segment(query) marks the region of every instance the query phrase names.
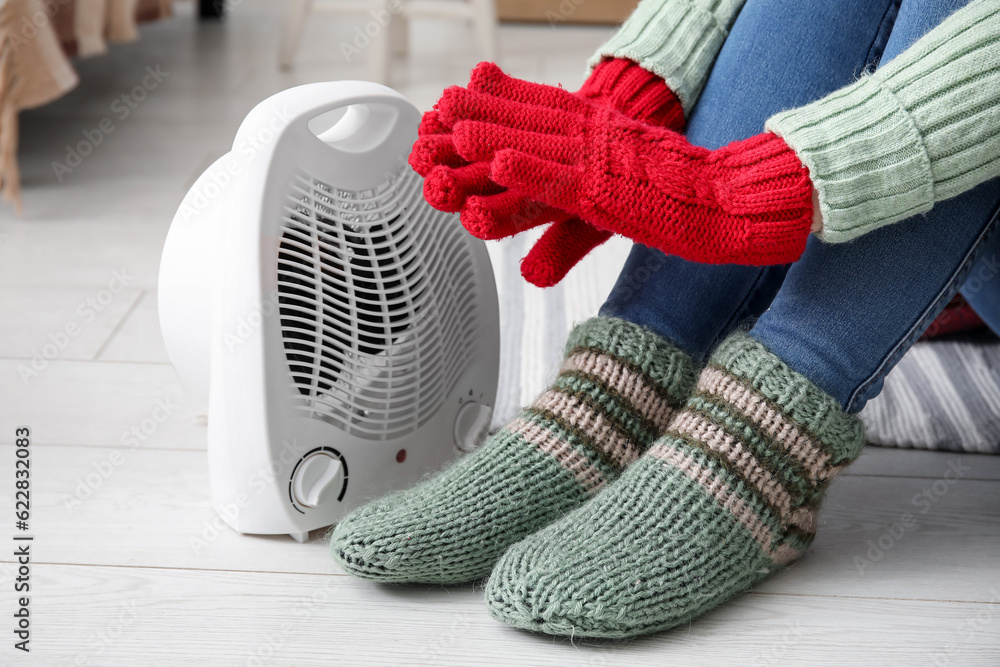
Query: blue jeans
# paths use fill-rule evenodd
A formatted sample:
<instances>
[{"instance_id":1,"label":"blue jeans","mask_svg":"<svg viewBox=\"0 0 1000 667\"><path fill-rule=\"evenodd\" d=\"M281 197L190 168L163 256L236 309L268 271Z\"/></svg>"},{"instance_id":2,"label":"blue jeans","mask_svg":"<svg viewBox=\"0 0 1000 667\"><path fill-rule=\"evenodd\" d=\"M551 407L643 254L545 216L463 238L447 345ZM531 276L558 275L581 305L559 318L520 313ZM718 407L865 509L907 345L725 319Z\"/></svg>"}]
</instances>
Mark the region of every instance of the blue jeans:
<instances>
[{"instance_id":1,"label":"blue jeans","mask_svg":"<svg viewBox=\"0 0 1000 667\"><path fill-rule=\"evenodd\" d=\"M848 412L857 412L880 391L885 376L965 282L966 296L985 318L990 302L1000 331L1000 278L997 274L1000 233L992 234L1000 204L1000 182L994 180L935 206L931 212L874 231L848 243L828 244L811 237L804 253L793 265L764 267L694 264L636 243L601 313L644 325L667 338L701 362L728 333L741 326L800 373L838 400ZM760 133L767 118L780 110L803 105L854 81L866 69L892 59L968 0L747 0L719 55L700 98L690 116L686 134L691 142L711 149Z\"/></svg>"}]
</instances>

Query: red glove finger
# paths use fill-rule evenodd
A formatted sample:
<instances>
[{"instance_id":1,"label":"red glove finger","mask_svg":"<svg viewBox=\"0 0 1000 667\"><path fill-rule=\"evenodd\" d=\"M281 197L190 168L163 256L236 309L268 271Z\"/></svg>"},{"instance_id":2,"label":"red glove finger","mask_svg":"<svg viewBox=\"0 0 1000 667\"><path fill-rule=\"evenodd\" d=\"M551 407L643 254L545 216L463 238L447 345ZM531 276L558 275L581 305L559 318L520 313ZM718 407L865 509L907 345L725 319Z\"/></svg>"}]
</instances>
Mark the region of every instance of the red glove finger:
<instances>
[{"instance_id":1,"label":"red glove finger","mask_svg":"<svg viewBox=\"0 0 1000 667\"><path fill-rule=\"evenodd\" d=\"M476 195L481 196L495 195L504 191L504 187L491 180L490 175L491 165L487 162L475 162L466 166L454 168L443 166L436 167L426 176L423 187L424 198L432 206L440 211L457 212L463 208L468 197Z\"/></svg>"},{"instance_id":2,"label":"red glove finger","mask_svg":"<svg viewBox=\"0 0 1000 667\"><path fill-rule=\"evenodd\" d=\"M494 96L499 96L513 101L540 106L561 108L557 100L562 99L557 95L552 95L553 90L561 94L566 92L549 85L531 83L507 76L494 63L482 62L472 72L467 90ZM436 107L424 113L418 129L418 136L449 133L451 124L443 122ZM606 75L600 78L600 86L590 85L591 95L611 84L611 77ZM632 62L615 60L608 62L622 63L636 67ZM572 94L566 93L572 99ZM600 71L601 65L595 72Z\"/></svg>"},{"instance_id":3,"label":"red glove finger","mask_svg":"<svg viewBox=\"0 0 1000 667\"><path fill-rule=\"evenodd\" d=\"M473 93L457 88L449 88L444 94L437 110L425 113L418 132L421 136L411 152L410 163L420 174L425 176L424 193L426 200L437 209L452 212L460 210L469 196L490 196L502 192L504 188L489 180L490 165L486 162L469 164L459 156L448 142L453 136L448 134L452 119L469 115L491 118L488 114L484 117L478 112L487 106L495 105L495 100L479 93ZM554 129L553 124L562 122L563 116L553 116L549 127L541 125L543 129ZM530 202L524 201L513 207L517 210L531 207ZM521 113L523 117L532 118L535 114L525 108ZM508 206L514 202L505 202Z\"/></svg>"},{"instance_id":4,"label":"red glove finger","mask_svg":"<svg viewBox=\"0 0 1000 667\"><path fill-rule=\"evenodd\" d=\"M564 220L570 217L566 212L528 199L518 193L508 190L502 193L490 196L472 196L467 199L461 214L461 223L472 235L485 240L494 240L508 237L546 223Z\"/></svg>"},{"instance_id":5,"label":"red glove finger","mask_svg":"<svg viewBox=\"0 0 1000 667\"><path fill-rule=\"evenodd\" d=\"M611 232L600 230L578 218L571 218L551 225L523 259L521 265L522 276L529 282L539 287L550 287L561 281L570 270L592 250L605 242L612 236Z\"/></svg>"},{"instance_id":6,"label":"red glove finger","mask_svg":"<svg viewBox=\"0 0 1000 667\"><path fill-rule=\"evenodd\" d=\"M570 94L577 106L571 111L562 110L528 104L456 87L446 89L436 106L441 123L453 128L456 123L465 120L480 121L513 127L528 131L549 133L558 131L565 126L568 113L576 116L585 114L591 104Z\"/></svg>"},{"instance_id":7,"label":"red glove finger","mask_svg":"<svg viewBox=\"0 0 1000 667\"><path fill-rule=\"evenodd\" d=\"M460 157L470 161L490 161L498 152L508 149L521 151L545 160L551 160L565 164L575 164L580 158L585 143L569 126L573 125L573 119L568 119L563 125L565 131L557 134L526 131L519 128L471 120L458 122L453 129L452 140L455 151Z\"/></svg>"},{"instance_id":8,"label":"red glove finger","mask_svg":"<svg viewBox=\"0 0 1000 667\"><path fill-rule=\"evenodd\" d=\"M418 174L425 177L436 167L443 165L454 167L464 166L470 164L457 153L451 134L434 134L419 137L411 150L409 158L409 163Z\"/></svg>"},{"instance_id":9,"label":"red glove finger","mask_svg":"<svg viewBox=\"0 0 1000 667\"><path fill-rule=\"evenodd\" d=\"M433 109L426 112L422 115L421 121L418 127L418 136L441 134L446 134L450 132L450 126L446 126L441 120L437 111Z\"/></svg>"},{"instance_id":10,"label":"red glove finger","mask_svg":"<svg viewBox=\"0 0 1000 667\"><path fill-rule=\"evenodd\" d=\"M474 91L505 99L530 105L563 110L578 109L578 96L555 86L533 83L511 77L503 73L498 66L490 62L481 62L471 73L468 89Z\"/></svg>"},{"instance_id":11,"label":"red glove finger","mask_svg":"<svg viewBox=\"0 0 1000 667\"><path fill-rule=\"evenodd\" d=\"M582 209L581 203L586 185L584 175L578 168L547 160L515 150L507 149L498 153L493 161L490 177L494 182L511 189L529 198L566 211L574 215L589 215L591 211Z\"/></svg>"},{"instance_id":12,"label":"red glove finger","mask_svg":"<svg viewBox=\"0 0 1000 667\"><path fill-rule=\"evenodd\" d=\"M470 232L482 238L501 238L511 234L488 231L498 228L498 219L505 215L516 215L525 220L537 220L537 224L543 224L565 214L531 200L520 193L506 191L505 187L494 181L491 176L491 162L475 162L464 167L452 168L441 166L435 167L425 179L423 189L424 198L430 205L439 210L449 212L463 211L469 198L477 197L477 201L472 210L466 212L465 216Z\"/></svg>"}]
</instances>

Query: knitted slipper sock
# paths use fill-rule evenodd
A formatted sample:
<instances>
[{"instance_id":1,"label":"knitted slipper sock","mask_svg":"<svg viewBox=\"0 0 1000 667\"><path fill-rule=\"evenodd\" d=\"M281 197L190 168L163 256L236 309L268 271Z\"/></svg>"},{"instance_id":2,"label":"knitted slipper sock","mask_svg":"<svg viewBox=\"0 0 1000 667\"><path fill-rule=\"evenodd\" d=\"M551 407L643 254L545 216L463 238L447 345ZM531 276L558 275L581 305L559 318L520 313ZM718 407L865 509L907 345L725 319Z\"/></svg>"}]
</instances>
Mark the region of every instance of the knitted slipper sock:
<instances>
[{"instance_id":1,"label":"knitted slipper sock","mask_svg":"<svg viewBox=\"0 0 1000 667\"><path fill-rule=\"evenodd\" d=\"M499 561L485 588L490 615L511 625L550 634L610 638L630 637L687 623L802 555L814 536L818 503L832 476L859 454L864 441L863 425L856 416L846 414L833 399L745 334L734 334L724 341L700 376L694 394L650 450L594 500L510 548Z\"/></svg>"},{"instance_id":2,"label":"knitted slipper sock","mask_svg":"<svg viewBox=\"0 0 1000 667\"><path fill-rule=\"evenodd\" d=\"M594 318L575 328L568 338L565 361L555 382L530 406L477 450L438 474L408 490L390 494L349 514L331 532L332 557L347 571L359 577L385 582L462 583L487 576L496 560L508 546L583 503L640 456L663 431L693 385L698 371L688 356L666 340L632 323L612 318Z\"/></svg>"}]
</instances>

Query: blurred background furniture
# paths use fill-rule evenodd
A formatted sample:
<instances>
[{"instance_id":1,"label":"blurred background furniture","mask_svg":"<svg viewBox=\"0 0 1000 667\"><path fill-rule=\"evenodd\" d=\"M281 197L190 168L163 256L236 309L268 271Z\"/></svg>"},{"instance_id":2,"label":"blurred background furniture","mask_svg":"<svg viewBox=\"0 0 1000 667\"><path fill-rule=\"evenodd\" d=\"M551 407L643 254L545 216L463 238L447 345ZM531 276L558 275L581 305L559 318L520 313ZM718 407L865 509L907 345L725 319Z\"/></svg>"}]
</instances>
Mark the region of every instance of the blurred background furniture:
<instances>
[{"instance_id":1,"label":"blurred background furniture","mask_svg":"<svg viewBox=\"0 0 1000 667\"><path fill-rule=\"evenodd\" d=\"M390 79L390 68L393 55L406 55L408 47L408 20L414 17L425 17L460 20L472 24L483 60L497 61L496 14L494 0L287 0L285 26L279 54L279 63L284 70L290 70L300 46L304 27L312 11L362 15L368 20L356 32L358 37L352 47L368 52L368 71L370 81L388 84Z\"/></svg>"},{"instance_id":2,"label":"blurred background furniture","mask_svg":"<svg viewBox=\"0 0 1000 667\"><path fill-rule=\"evenodd\" d=\"M138 39L137 23L171 16L172 0L60 0L56 3L37 0L0 0L0 189L6 202L13 201L20 210L20 177L17 164L18 114L21 110L43 105L63 95L78 83L78 78L68 58L93 56L106 52L109 42L130 42Z\"/></svg>"},{"instance_id":3,"label":"blurred background furniture","mask_svg":"<svg viewBox=\"0 0 1000 667\"><path fill-rule=\"evenodd\" d=\"M622 23L638 4L638 0L496 0L499 21L522 22L542 22L554 25L561 23L615 25Z\"/></svg>"}]
</instances>

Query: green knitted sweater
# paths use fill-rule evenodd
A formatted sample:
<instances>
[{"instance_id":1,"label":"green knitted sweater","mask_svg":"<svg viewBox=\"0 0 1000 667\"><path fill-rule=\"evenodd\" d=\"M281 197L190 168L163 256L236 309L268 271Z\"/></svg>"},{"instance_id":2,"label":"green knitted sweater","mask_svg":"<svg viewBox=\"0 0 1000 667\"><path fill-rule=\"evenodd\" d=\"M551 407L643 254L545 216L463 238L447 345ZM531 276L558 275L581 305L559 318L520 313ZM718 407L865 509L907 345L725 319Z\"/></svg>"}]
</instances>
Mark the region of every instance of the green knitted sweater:
<instances>
[{"instance_id":1,"label":"green knitted sweater","mask_svg":"<svg viewBox=\"0 0 1000 667\"><path fill-rule=\"evenodd\" d=\"M776 114L767 121L764 128L782 137L807 166L819 200L823 221L822 240L842 243L877 228L929 211L935 204L1000 175L1000 1L973 0L887 64L850 85L808 105ZM688 110L695 104L716 56L745 0L643 0L619 30L594 56L591 66L605 57L628 58L662 77Z\"/></svg>"}]
</instances>

